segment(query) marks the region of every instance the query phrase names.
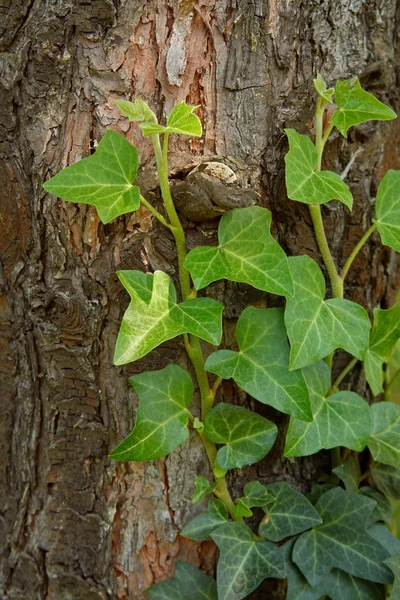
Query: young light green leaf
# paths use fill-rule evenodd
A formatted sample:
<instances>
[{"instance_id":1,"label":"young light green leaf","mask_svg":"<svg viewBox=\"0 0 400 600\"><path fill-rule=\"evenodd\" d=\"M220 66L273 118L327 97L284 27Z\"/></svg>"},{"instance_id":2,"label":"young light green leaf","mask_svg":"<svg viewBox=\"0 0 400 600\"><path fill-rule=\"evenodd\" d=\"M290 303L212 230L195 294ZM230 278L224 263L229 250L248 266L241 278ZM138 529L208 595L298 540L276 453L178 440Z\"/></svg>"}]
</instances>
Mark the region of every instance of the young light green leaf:
<instances>
[{"instance_id":1,"label":"young light green leaf","mask_svg":"<svg viewBox=\"0 0 400 600\"><path fill-rule=\"evenodd\" d=\"M318 73L317 78L313 80L314 87L318 94L328 103L332 103L335 90L332 88L327 89L326 83L322 77L320 73Z\"/></svg>"},{"instance_id":2,"label":"young light green leaf","mask_svg":"<svg viewBox=\"0 0 400 600\"><path fill-rule=\"evenodd\" d=\"M137 210L140 205L140 189L132 184L136 176L138 164L138 154L136 148L129 143L124 137L112 130L108 130L99 144L97 150L93 155L67 167L43 185L45 190L67 201L94 205L102 222L106 223L123 214Z\"/></svg>"},{"instance_id":3,"label":"young light green leaf","mask_svg":"<svg viewBox=\"0 0 400 600\"><path fill-rule=\"evenodd\" d=\"M189 415L187 408L192 399L194 391L190 375L183 369L176 365L169 365L162 370L143 373L132 377L129 380L139 396L140 402L136 415L136 422L132 433L114 450L109 455L112 459L122 461L140 461L153 460L167 455L180 445L188 438L187 426Z\"/></svg>"},{"instance_id":4,"label":"young light green leaf","mask_svg":"<svg viewBox=\"0 0 400 600\"><path fill-rule=\"evenodd\" d=\"M208 479L200 475L194 482L195 488L195 492L192 498L192 503L197 503L201 501L213 493L217 486L217 483L210 483Z\"/></svg>"},{"instance_id":5,"label":"young light green leaf","mask_svg":"<svg viewBox=\"0 0 400 600\"><path fill-rule=\"evenodd\" d=\"M326 596L333 600L385 600L384 586L364 580L346 573L339 569L332 569L329 573L325 575L322 582L312 587L292 560L292 551L295 540L293 539L283 545L282 550L284 554L288 585L286 600L319 600Z\"/></svg>"},{"instance_id":6,"label":"young light green leaf","mask_svg":"<svg viewBox=\"0 0 400 600\"><path fill-rule=\"evenodd\" d=\"M253 514L252 510L248 507L244 499L240 498L236 498L235 501L234 510L233 508L235 516L246 517L251 517Z\"/></svg>"},{"instance_id":7,"label":"young light green leaf","mask_svg":"<svg viewBox=\"0 0 400 600\"><path fill-rule=\"evenodd\" d=\"M236 336L240 351L236 352L228 350L217 351L209 356L205 365L206 370L216 374L225 379L233 378L239 386L259 401L272 406L282 412L310 421L312 417L309 394L301 371L288 371L289 355L289 347L287 342L282 309L277 308L267 309L257 309L253 307L247 307L242 313L238 321L236 329Z\"/></svg>"},{"instance_id":8,"label":"young light green leaf","mask_svg":"<svg viewBox=\"0 0 400 600\"><path fill-rule=\"evenodd\" d=\"M389 309L383 310L378 308L374 309L374 321L370 336L369 347L364 360L365 375L368 382L374 395L377 395L383 391L383 374L382 365L388 361L391 353L397 341L400 337L400 302L398 302Z\"/></svg>"},{"instance_id":9,"label":"young light green leaf","mask_svg":"<svg viewBox=\"0 0 400 600\"><path fill-rule=\"evenodd\" d=\"M260 415L242 407L220 403L207 414L204 423L204 431L208 439L215 443L224 445L218 450L216 460L218 465L225 470L242 467L259 461L270 451L276 439L278 430L275 424Z\"/></svg>"},{"instance_id":10,"label":"young light green leaf","mask_svg":"<svg viewBox=\"0 0 400 600\"><path fill-rule=\"evenodd\" d=\"M343 136L347 137L347 132L350 127L359 124L372 120L390 120L396 118L396 113L387 106L379 101L376 97L362 89L358 78L354 78L346 81L337 81L335 99L338 109L333 114L330 121L340 132Z\"/></svg>"},{"instance_id":11,"label":"young light green leaf","mask_svg":"<svg viewBox=\"0 0 400 600\"><path fill-rule=\"evenodd\" d=\"M400 252L400 170L388 170L381 182L378 189L376 200L376 224L383 244L391 247L398 252Z\"/></svg>"},{"instance_id":12,"label":"young light green leaf","mask_svg":"<svg viewBox=\"0 0 400 600\"><path fill-rule=\"evenodd\" d=\"M390 402L379 402L371 406L372 428L372 432L368 442L368 447L375 460L385 464L390 465L395 468L400 466L400 405L394 404Z\"/></svg>"},{"instance_id":13,"label":"young light green leaf","mask_svg":"<svg viewBox=\"0 0 400 600\"><path fill-rule=\"evenodd\" d=\"M196 288L200 289L219 279L225 278L233 281L247 283L258 289L281 295L289 296L293 294L293 288L286 255L270 233L271 219L271 212L264 208L256 206L234 209L221 217L218 230L219 245L215 247L206 247L200 246L193 249L186 258L185 265L190 272Z\"/></svg>"},{"instance_id":14,"label":"young light green leaf","mask_svg":"<svg viewBox=\"0 0 400 600\"><path fill-rule=\"evenodd\" d=\"M267 516L261 521L259 529L259 534L263 537L271 541L276 542L280 541L289 536L293 536L321 523L321 519L315 509L303 494L296 491L289 485L285 482L280 482L265 486L267 494L265 503L262 507Z\"/></svg>"},{"instance_id":15,"label":"young light green leaf","mask_svg":"<svg viewBox=\"0 0 400 600\"><path fill-rule=\"evenodd\" d=\"M386 565L390 568L394 575L394 581L391 592L389 600L400 600L400 554L398 554L389 558L384 561Z\"/></svg>"},{"instance_id":16,"label":"young light green leaf","mask_svg":"<svg viewBox=\"0 0 400 600\"><path fill-rule=\"evenodd\" d=\"M362 361L368 348L370 324L368 316L364 308L353 302L343 299L331 299L324 301L324 297L326 289L324 277L317 263L308 256L289 257L289 263L295 290L294 298L287 298L285 314L285 322L291 346L290 357L290 369L298 369L316 362L338 348L342 348Z\"/></svg>"},{"instance_id":17,"label":"young light green leaf","mask_svg":"<svg viewBox=\"0 0 400 600\"><path fill-rule=\"evenodd\" d=\"M359 452L365 448L371 431L371 422L370 409L368 403L356 393L344 391L328 396L330 383L329 368L325 362L321 361L302 370L309 389L314 419L311 423L306 423L295 418L291 418L286 437L285 456L306 456L317 452L322 449L329 449L339 446L343 446Z\"/></svg>"},{"instance_id":18,"label":"young light green leaf","mask_svg":"<svg viewBox=\"0 0 400 600\"><path fill-rule=\"evenodd\" d=\"M144 136L159 134L170 134L172 133L186 135L193 137L201 137L202 133L202 127L200 119L193 113L199 106L189 106L183 101L176 104L167 118L167 126L165 127L157 124L149 123L143 123L139 125L142 130Z\"/></svg>"},{"instance_id":19,"label":"young light green leaf","mask_svg":"<svg viewBox=\"0 0 400 600\"><path fill-rule=\"evenodd\" d=\"M351 454L345 463L341 464L332 471L341 479L344 484L347 492L356 493L358 490L361 478L361 473L359 461L355 455Z\"/></svg>"},{"instance_id":20,"label":"young light green leaf","mask_svg":"<svg viewBox=\"0 0 400 600\"><path fill-rule=\"evenodd\" d=\"M400 470L393 467L393 466L373 461L370 467L370 476L373 483L376 487L379 490L386 496L391 499L396 500L400 497Z\"/></svg>"},{"instance_id":21,"label":"young light green leaf","mask_svg":"<svg viewBox=\"0 0 400 600\"><path fill-rule=\"evenodd\" d=\"M315 507L322 520L322 524L300 535L295 544L293 552L293 559L312 586L320 583L332 568L339 568L352 575L380 583L390 583L392 576L383 562L388 556L388 552L366 531L366 525L375 506L375 502L359 494L349 494L341 488L334 488L322 496Z\"/></svg>"},{"instance_id":22,"label":"young light green leaf","mask_svg":"<svg viewBox=\"0 0 400 600\"><path fill-rule=\"evenodd\" d=\"M228 514L225 505L216 498L210 498L208 505L208 511L195 516L182 530L180 535L198 541L203 541L210 540L210 533L215 529L228 520Z\"/></svg>"},{"instance_id":23,"label":"young light green leaf","mask_svg":"<svg viewBox=\"0 0 400 600\"><path fill-rule=\"evenodd\" d=\"M250 529L241 523L228 522L212 532L211 536L220 550L220 556L217 569L218 600L240 600L246 597L266 578L285 578L284 561L280 549L271 543L264 541L256 541Z\"/></svg>"},{"instance_id":24,"label":"young light green leaf","mask_svg":"<svg viewBox=\"0 0 400 600\"><path fill-rule=\"evenodd\" d=\"M138 98L133 103L129 101L123 100L116 100L115 103L118 107L123 115L127 116L130 122L146 122L157 123L157 119L155 114L151 110L148 105L148 103Z\"/></svg>"},{"instance_id":25,"label":"young light green leaf","mask_svg":"<svg viewBox=\"0 0 400 600\"><path fill-rule=\"evenodd\" d=\"M188 590L190 590L190 600L218 600L216 581L205 574L192 565L188 563L178 561L176 564L174 578L158 583L145 590L151 600L188 600Z\"/></svg>"},{"instance_id":26,"label":"young light green leaf","mask_svg":"<svg viewBox=\"0 0 400 600\"><path fill-rule=\"evenodd\" d=\"M131 302L123 317L115 349L114 363L120 365L137 360L165 341L187 332L199 337L213 344L220 344L222 332L221 314L224 306L212 299L202 298L195 299L177 304L176 297L176 291L170 278L165 272L157 271L153 274L145 274L139 271L118 271L117 274L121 282L131 297Z\"/></svg>"},{"instance_id":27,"label":"young light green leaf","mask_svg":"<svg viewBox=\"0 0 400 600\"><path fill-rule=\"evenodd\" d=\"M330 171L318 171L318 153L316 147L308 137L300 134L290 128L285 130L289 140L289 150L285 157L286 171L286 184L288 197L293 200L309 204L322 204L332 200L341 200L351 211L352 205L352 195L348 187L343 181L339 175Z\"/></svg>"},{"instance_id":28,"label":"young light green leaf","mask_svg":"<svg viewBox=\"0 0 400 600\"><path fill-rule=\"evenodd\" d=\"M392 522L392 506L390 502L387 497L376 489L368 486L361 487L358 492L370 498L376 502L376 505L373 512L371 516L371 524L381 520L390 526Z\"/></svg>"}]
</instances>

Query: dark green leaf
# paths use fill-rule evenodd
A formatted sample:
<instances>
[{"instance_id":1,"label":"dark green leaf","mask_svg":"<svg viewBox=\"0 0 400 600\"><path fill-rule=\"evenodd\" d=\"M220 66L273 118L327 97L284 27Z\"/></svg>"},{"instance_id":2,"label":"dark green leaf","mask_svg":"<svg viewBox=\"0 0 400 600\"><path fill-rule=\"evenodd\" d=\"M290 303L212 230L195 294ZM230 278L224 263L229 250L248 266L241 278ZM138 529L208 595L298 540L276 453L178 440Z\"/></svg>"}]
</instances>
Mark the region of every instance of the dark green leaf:
<instances>
[{"instance_id":1,"label":"dark green leaf","mask_svg":"<svg viewBox=\"0 0 400 600\"><path fill-rule=\"evenodd\" d=\"M368 442L368 447L376 461L393 466L395 468L400 465L400 405L394 404L390 402L380 402L371 406L372 428L372 432Z\"/></svg>"},{"instance_id":2,"label":"dark green leaf","mask_svg":"<svg viewBox=\"0 0 400 600\"><path fill-rule=\"evenodd\" d=\"M204 423L204 431L208 439L217 444L225 444L218 451L216 460L221 469L225 470L242 467L259 461L270 451L276 439L278 431L276 425L258 414L244 408L223 403L220 403L207 414Z\"/></svg>"},{"instance_id":3,"label":"dark green leaf","mask_svg":"<svg viewBox=\"0 0 400 600\"><path fill-rule=\"evenodd\" d=\"M169 365L165 368L158 371L147 372L131 377L130 382L138 394L140 402L136 415L136 423L132 432L110 455L111 459L125 461L143 461L156 459L167 455L185 441L188 436L187 424L189 415L187 408L192 399L194 391L190 375L183 369L176 365Z\"/></svg>"},{"instance_id":4,"label":"dark green leaf","mask_svg":"<svg viewBox=\"0 0 400 600\"><path fill-rule=\"evenodd\" d=\"M218 247L200 246L193 249L186 258L185 265L190 272L196 288L200 289L219 279L225 278L233 281L247 283L258 289L285 296L293 294L293 288L286 255L270 233L271 219L271 212L264 208L256 206L232 210L221 218L218 231L219 243Z\"/></svg>"},{"instance_id":5,"label":"dark green leaf","mask_svg":"<svg viewBox=\"0 0 400 600\"><path fill-rule=\"evenodd\" d=\"M382 243L391 247L398 252L400 252L400 170L389 170L382 180L379 186L376 199L376 215L377 217L376 224L382 240Z\"/></svg>"},{"instance_id":6,"label":"dark green leaf","mask_svg":"<svg viewBox=\"0 0 400 600\"><path fill-rule=\"evenodd\" d=\"M295 294L293 298L287 298L285 317L285 322L291 346L290 361L290 369L297 369L316 362L338 348L342 348L359 359L363 359L368 348L369 340L370 321L366 312L361 306L345 299L331 299L324 301L325 291L325 281L322 273L317 263L308 256L289 257L289 264L295 288Z\"/></svg>"},{"instance_id":7,"label":"dark green leaf","mask_svg":"<svg viewBox=\"0 0 400 600\"><path fill-rule=\"evenodd\" d=\"M239 386L259 401L268 404L281 411L309 421L312 417L308 391L301 371L288 371L289 356L289 347L287 342L282 309L274 308L265 310L248 307L242 313L238 321L236 329L236 336L240 351L221 350L210 355L205 366L207 370L218 375L224 379L233 378Z\"/></svg>"},{"instance_id":8,"label":"dark green leaf","mask_svg":"<svg viewBox=\"0 0 400 600\"><path fill-rule=\"evenodd\" d=\"M293 559L311 585L319 584L332 568L339 568L352 575L380 583L390 583L391 575L382 561L389 556L387 552L365 529L376 503L360 494L349 494L341 488L335 488L324 494L315 506L322 520L322 524L307 532L300 535L295 544L293 552Z\"/></svg>"},{"instance_id":9,"label":"dark green leaf","mask_svg":"<svg viewBox=\"0 0 400 600\"><path fill-rule=\"evenodd\" d=\"M371 516L371 524L378 521L382 521L389 525L391 524L392 520L392 507L390 502L385 495L380 492L376 489L368 486L361 487L358 492L370 498L376 502L376 505L373 512Z\"/></svg>"},{"instance_id":10,"label":"dark green leaf","mask_svg":"<svg viewBox=\"0 0 400 600\"><path fill-rule=\"evenodd\" d=\"M333 472L341 479L345 486L346 492L352 492L356 493L358 489L361 478L361 474L359 462L358 458L354 455L351 454L346 462L333 469Z\"/></svg>"},{"instance_id":11,"label":"dark green leaf","mask_svg":"<svg viewBox=\"0 0 400 600\"><path fill-rule=\"evenodd\" d=\"M362 89L358 78L354 78L346 81L337 81L336 86L336 90L335 101L339 109L334 112L330 121L346 138L348 129L352 126L372 120L390 120L396 118L394 111L379 101L376 97Z\"/></svg>"},{"instance_id":12,"label":"dark green leaf","mask_svg":"<svg viewBox=\"0 0 400 600\"><path fill-rule=\"evenodd\" d=\"M266 514L260 525L259 530L260 535L265 538L272 541L277 542L289 536L295 535L321 523L321 519L312 505L303 494L296 491L284 481L266 486L266 490L267 494L263 508Z\"/></svg>"},{"instance_id":13,"label":"dark green leaf","mask_svg":"<svg viewBox=\"0 0 400 600\"><path fill-rule=\"evenodd\" d=\"M174 578L156 584L147 589L146 592L152 600L218 600L217 589L215 580L209 577L192 565L187 563L178 561L175 567L175 573ZM190 596L188 596L188 590L190 590Z\"/></svg>"},{"instance_id":14,"label":"dark green leaf","mask_svg":"<svg viewBox=\"0 0 400 600\"><path fill-rule=\"evenodd\" d=\"M271 543L264 541L256 541L250 529L243 524L230 522L223 525L212 532L211 536L220 550L220 556L217 569L218 600L240 600L248 595L266 578L285 578L284 561L280 549Z\"/></svg>"},{"instance_id":15,"label":"dark green leaf","mask_svg":"<svg viewBox=\"0 0 400 600\"><path fill-rule=\"evenodd\" d=\"M200 475L194 482L195 488L195 492L192 498L192 503L197 503L201 501L213 493L217 486L217 483L210 483L208 479Z\"/></svg>"},{"instance_id":16,"label":"dark green leaf","mask_svg":"<svg viewBox=\"0 0 400 600\"><path fill-rule=\"evenodd\" d=\"M324 494L328 491L336 487L333 483L322 483L320 484L314 484L312 487L311 491L307 495L308 500L315 506L315 505L321 497Z\"/></svg>"},{"instance_id":17,"label":"dark green leaf","mask_svg":"<svg viewBox=\"0 0 400 600\"><path fill-rule=\"evenodd\" d=\"M147 102L137 98L133 103L129 101L123 100L116 100L115 102L122 114L128 117L130 122L144 122L142 121L157 123L157 119L155 115L149 107Z\"/></svg>"},{"instance_id":18,"label":"dark green leaf","mask_svg":"<svg viewBox=\"0 0 400 600\"><path fill-rule=\"evenodd\" d=\"M365 448L371 431L371 422L370 409L367 402L357 394L347 391L342 391L329 396L330 379L329 368L325 362L321 361L302 370L309 389L314 419L310 424L291 417L286 437L285 456L304 456L313 454L323 448L329 449L339 446L343 446L359 452Z\"/></svg>"},{"instance_id":19,"label":"dark green leaf","mask_svg":"<svg viewBox=\"0 0 400 600\"><path fill-rule=\"evenodd\" d=\"M215 498L210 498L208 505L208 511L200 514L195 517L185 526L181 532L182 536L198 541L203 541L211 539L209 536L212 531L228 520L228 514L225 505Z\"/></svg>"},{"instance_id":20,"label":"dark green leaf","mask_svg":"<svg viewBox=\"0 0 400 600\"><path fill-rule=\"evenodd\" d=\"M138 161L138 154L136 148L129 143L124 137L112 130L108 130L99 144L97 150L93 155L67 167L43 185L44 189L67 201L94 205L102 222L107 223L120 215L137 210L140 205L140 192L138 187L132 185L137 173Z\"/></svg>"},{"instance_id":21,"label":"dark green leaf","mask_svg":"<svg viewBox=\"0 0 400 600\"><path fill-rule=\"evenodd\" d=\"M222 332L222 323L221 314L224 306L214 300L205 298L199 298L177 304L176 297L176 291L170 278L165 272L157 271L153 274L145 274L139 271L117 271L118 276L121 282L131 297L131 302L123 318L115 349L114 363L120 365L137 360L165 341L173 338L185 332L191 333L213 344L220 344Z\"/></svg>"},{"instance_id":22,"label":"dark green leaf","mask_svg":"<svg viewBox=\"0 0 400 600\"><path fill-rule=\"evenodd\" d=\"M332 200L341 200L351 211L352 205L352 195L349 189L338 174L330 171L322 171L318 170L318 153L316 147L308 137L300 134L291 128L285 130L289 140L289 152L285 155L286 171L286 184L288 197L293 200L309 204L322 204Z\"/></svg>"},{"instance_id":23,"label":"dark green leaf","mask_svg":"<svg viewBox=\"0 0 400 600\"><path fill-rule=\"evenodd\" d=\"M322 77L320 73L318 73L317 78L313 81L314 87L317 92L327 103L331 103L333 100L333 96L335 91L333 87L328 89L326 83Z\"/></svg>"},{"instance_id":24,"label":"dark green leaf","mask_svg":"<svg viewBox=\"0 0 400 600\"><path fill-rule=\"evenodd\" d=\"M393 556L400 553L400 542L391 532L385 524L381 523L374 523L373 525L368 527L368 532L373 538L377 540L380 544L387 552L389 556Z\"/></svg>"},{"instance_id":25,"label":"dark green leaf","mask_svg":"<svg viewBox=\"0 0 400 600\"><path fill-rule=\"evenodd\" d=\"M385 560L385 564L390 568L393 573L395 577L394 583L391 591L390 600L400 600L400 553L394 556Z\"/></svg>"},{"instance_id":26,"label":"dark green leaf","mask_svg":"<svg viewBox=\"0 0 400 600\"><path fill-rule=\"evenodd\" d=\"M193 137L201 137L202 133L202 127L200 119L193 113L199 106L189 106L183 101L176 104L167 118L167 126L165 127L155 123L145 123L139 124L144 136L159 134L172 133L186 135Z\"/></svg>"},{"instance_id":27,"label":"dark green leaf","mask_svg":"<svg viewBox=\"0 0 400 600\"><path fill-rule=\"evenodd\" d=\"M389 498L396 500L400 497L400 470L385 464L373 461L370 467L370 476L375 486L385 495Z\"/></svg>"}]
</instances>

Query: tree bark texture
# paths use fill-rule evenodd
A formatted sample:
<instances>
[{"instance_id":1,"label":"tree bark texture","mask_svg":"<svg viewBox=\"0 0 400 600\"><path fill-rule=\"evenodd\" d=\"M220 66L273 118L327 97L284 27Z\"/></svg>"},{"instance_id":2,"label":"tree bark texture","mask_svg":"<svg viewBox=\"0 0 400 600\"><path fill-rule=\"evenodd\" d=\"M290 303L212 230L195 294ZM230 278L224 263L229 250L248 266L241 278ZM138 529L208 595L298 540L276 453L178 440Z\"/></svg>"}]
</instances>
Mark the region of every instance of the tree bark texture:
<instances>
[{"instance_id":1,"label":"tree bark texture","mask_svg":"<svg viewBox=\"0 0 400 600\"><path fill-rule=\"evenodd\" d=\"M201 141L175 137L171 142L171 174L182 181L191 167L213 158L234 168L243 187L250 186L259 194L259 203L273 211L274 235L289 254L318 254L306 206L287 201L284 183L285 126L307 133L311 128L316 99L311 82L319 70L327 81L360 75L363 86L399 111L399 13L396 0L96 0L3 0L0 5L1 137L0 412L0 597L9 600L145 600L147 586L171 575L176 559L189 561L213 575L217 553L212 542L200 544L176 536L181 528L201 507L191 504L194 478L208 473L207 459L195 435L167 459L146 463L115 464L106 455L132 428L137 399L127 380L129 375L173 363L187 364L181 340L170 341L137 363L118 369L111 363L120 321L129 301L114 272L118 269L165 270L176 279L176 257L172 238L145 209L102 226L93 208L58 201L43 191L41 183L67 165L90 154L109 126L123 134L140 149L139 183L146 198L159 202L151 144L119 112L113 100L145 98L161 119L179 99L198 105L205 131ZM341 265L369 225L378 182L388 168L400 168L400 121L388 123L370 123L353 129L347 142L337 134L327 146L326 166L340 173L357 153L347 179L356 199L352 214L339 202L322 209L335 260ZM354 263L345 295L371 309L376 306L388 307L395 300L397 257L374 235ZM330 462L326 454L294 461L282 459L282 440L262 463L232 475L233 494L239 494L245 482L259 477L264 483L283 479L305 492ZM206 292L226 304L225 344L234 344L234 321L248 302L257 302L262 295L242 285L219 281ZM217 220L204 221L184 219L190 247L215 241ZM235 390L228 380L219 392L219 399L250 406L284 426L286 419ZM281 585L269 584L250 597L285 598ZM357 370L352 378L358 392L366 392L364 378Z\"/></svg>"}]
</instances>

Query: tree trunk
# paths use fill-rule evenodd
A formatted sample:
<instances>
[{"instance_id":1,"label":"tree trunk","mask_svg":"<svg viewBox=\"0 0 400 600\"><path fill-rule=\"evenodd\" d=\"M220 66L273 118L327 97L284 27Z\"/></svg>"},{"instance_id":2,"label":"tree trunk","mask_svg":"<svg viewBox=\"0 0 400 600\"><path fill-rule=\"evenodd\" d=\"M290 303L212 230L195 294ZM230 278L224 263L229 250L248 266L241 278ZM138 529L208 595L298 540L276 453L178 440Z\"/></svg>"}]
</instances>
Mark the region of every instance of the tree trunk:
<instances>
[{"instance_id":1,"label":"tree trunk","mask_svg":"<svg viewBox=\"0 0 400 600\"><path fill-rule=\"evenodd\" d=\"M113 100L138 97L148 100L160 119L180 99L199 106L205 134L200 142L175 137L171 145L171 173L181 180L190 167L212 157L234 168L241 182L260 193L260 203L273 211L274 234L288 253L318 255L306 206L287 201L284 183L285 127L294 127L304 134L311 129L316 98L311 82L319 70L328 82L359 75L364 87L395 108L399 92L396 0L167 0L39 0L4 2L0 7L4 29L1 40L1 251L0 342L1 352L0 549L1 557L0 596L8 600L66 600L145 599L147 586L171 575L177 558L192 562L212 575L217 552L212 542L199 544L177 536L180 529L200 508L191 504L195 476L208 473L207 459L195 435L167 459L146 463L115 464L106 455L132 428L137 398L127 379L130 374L186 360L180 339L167 343L140 361L120 369L112 365L113 348L127 298L114 273L118 269L164 270L176 277L175 252L171 237L144 209L103 226L90 207L65 203L43 192L42 182L68 164L88 155L110 125L139 147L142 167L139 178L144 196L157 198L157 185L149 141L120 114ZM339 202L322 210L335 260L341 265L368 226L377 184L388 168L400 168L400 128L398 122L365 124L351 131L348 142L338 135L328 145L327 166L340 173L357 153L348 179L356 200L352 214ZM389 306L395 299L396 258L374 235L357 258L348 281L345 295L369 308ZM264 483L284 479L306 492L329 462L326 454L293 461L283 460L280 445L259 464L232 476L231 487L237 495L245 482L259 477ZM234 321L246 304L261 297L245 286L219 281L209 292L226 305L226 344L232 344ZM239 392L227 381L219 393L226 401L250 405L284 425L285 419ZM217 221L185 223L190 247L215 237ZM270 583L250 597L284 598L282 587ZM358 392L366 393L364 378L357 370L352 378Z\"/></svg>"}]
</instances>

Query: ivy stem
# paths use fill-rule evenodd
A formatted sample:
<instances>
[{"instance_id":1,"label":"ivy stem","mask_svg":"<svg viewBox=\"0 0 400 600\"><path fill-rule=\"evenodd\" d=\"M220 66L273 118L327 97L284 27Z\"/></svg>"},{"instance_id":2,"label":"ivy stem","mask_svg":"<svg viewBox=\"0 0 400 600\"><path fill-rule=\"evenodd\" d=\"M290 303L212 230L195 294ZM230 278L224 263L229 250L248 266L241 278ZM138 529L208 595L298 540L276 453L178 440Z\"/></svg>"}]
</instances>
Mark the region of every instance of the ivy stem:
<instances>
[{"instance_id":1,"label":"ivy stem","mask_svg":"<svg viewBox=\"0 0 400 600\"><path fill-rule=\"evenodd\" d=\"M342 381L346 376L353 368L357 363L359 359L355 357L356 358L353 358L341 372L336 379L333 384L332 388L338 388L338 387Z\"/></svg>"},{"instance_id":2,"label":"ivy stem","mask_svg":"<svg viewBox=\"0 0 400 600\"><path fill-rule=\"evenodd\" d=\"M368 230L357 244L348 258L344 266L340 276L343 281L344 281L349 270L352 264L358 253L371 235L375 231L377 227L375 222Z\"/></svg>"},{"instance_id":3,"label":"ivy stem","mask_svg":"<svg viewBox=\"0 0 400 600\"><path fill-rule=\"evenodd\" d=\"M164 226L170 229L171 229L171 226L165 218L141 195L140 194L140 198L141 204L142 204L146 207L149 212L153 214Z\"/></svg>"}]
</instances>

